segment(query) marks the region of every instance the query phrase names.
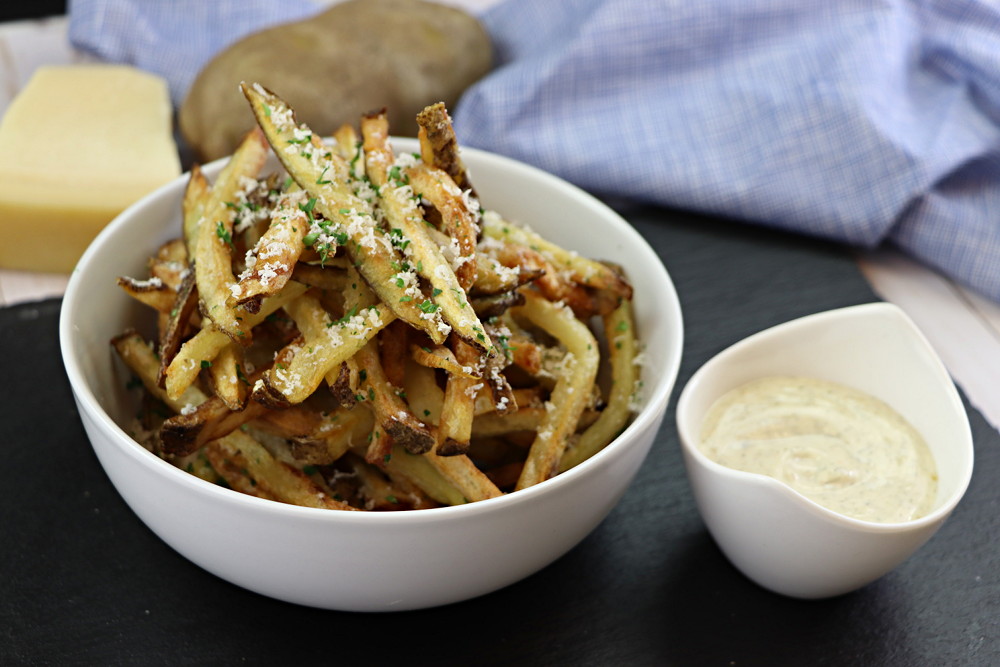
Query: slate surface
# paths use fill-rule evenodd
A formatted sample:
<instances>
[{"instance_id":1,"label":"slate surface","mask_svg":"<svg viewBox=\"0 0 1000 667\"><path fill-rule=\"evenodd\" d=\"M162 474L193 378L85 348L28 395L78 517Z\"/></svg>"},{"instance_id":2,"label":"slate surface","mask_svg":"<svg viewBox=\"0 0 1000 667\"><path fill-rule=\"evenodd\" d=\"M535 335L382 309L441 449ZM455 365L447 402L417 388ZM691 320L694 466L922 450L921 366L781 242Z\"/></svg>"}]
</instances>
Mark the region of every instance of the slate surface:
<instances>
[{"instance_id":1,"label":"slate surface","mask_svg":"<svg viewBox=\"0 0 1000 667\"><path fill-rule=\"evenodd\" d=\"M268 664L319 661L343 664L580 665L1000 665L1000 436L971 408L970 415L977 449L976 470L968 496L938 534L903 566L858 592L821 602L802 602L773 595L746 580L723 558L700 521L683 472L671 407L648 461L620 504L590 537L556 563L526 580L482 598L438 609L390 614L355 614L314 610L267 599L219 580L177 555L139 522L110 485L84 437L62 367L57 341L58 299L0 310L0 441L4 449L0 480L0 664ZM686 346L674 398L693 371L713 354L752 332L808 313L876 300L846 251L838 246L661 209L633 209L624 213L661 255L676 284L685 314Z\"/></svg>"}]
</instances>

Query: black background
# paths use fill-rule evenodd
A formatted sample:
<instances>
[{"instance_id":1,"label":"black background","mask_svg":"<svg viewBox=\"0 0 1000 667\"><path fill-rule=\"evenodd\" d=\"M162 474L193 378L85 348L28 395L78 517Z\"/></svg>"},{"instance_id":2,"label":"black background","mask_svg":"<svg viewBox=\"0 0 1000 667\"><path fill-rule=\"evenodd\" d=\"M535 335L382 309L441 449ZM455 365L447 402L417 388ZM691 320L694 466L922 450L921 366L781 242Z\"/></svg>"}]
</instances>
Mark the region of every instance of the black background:
<instances>
[{"instance_id":1,"label":"black background","mask_svg":"<svg viewBox=\"0 0 1000 667\"><path fill-rule=\"evenodd\" d=\"M80 426L61 363L57 340L58 299L0 309L0 441L4 451L0 474L0 663L103 664L267 664L318 661L341 664L614 665L1000 665L1000 564L996 543L1000 533L1000 437L975 410L969 410L977 450L974 480L963 502L937 535L901 567L860 591L825 601L802 602L774 595L749 582L725 560L704 528L686 483L673 419L674 402L643 469L619 505L591 536L557 562L522 582L475 600L436 609L386 614L357 614L317 610L274 601L229 585L189 563L156 538L127 508L101 470ZM685 314L685 351L674 399L692 372L719 350L760 329L809 313L876 300L847 250L836 245L651 207L624 212L662 257L677 287Z\"/></svg>"}]
</instances>

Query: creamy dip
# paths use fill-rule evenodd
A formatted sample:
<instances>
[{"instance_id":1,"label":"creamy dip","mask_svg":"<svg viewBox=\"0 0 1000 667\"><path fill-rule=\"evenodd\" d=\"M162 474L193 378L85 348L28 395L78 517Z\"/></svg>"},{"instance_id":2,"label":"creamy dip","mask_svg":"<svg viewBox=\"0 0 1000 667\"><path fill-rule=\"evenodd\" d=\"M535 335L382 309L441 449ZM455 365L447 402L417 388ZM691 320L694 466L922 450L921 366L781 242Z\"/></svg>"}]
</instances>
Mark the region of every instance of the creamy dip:
<instances>
[{"instance_id":1,"label":"creamy dip","mask_svg":"<svg viewBox=\"0 0 1000 667\"><path fill-rule=\"evenodd\" d=\"M874 522L899 522L921 517L932 509L937 489L937 473L932 455L920 434L898 413L883 402L863 392L831 382L801 377L766 377L741 386L722 396L710 409L703 425L700 449L708 458L733 469L762 474L778 479L824 507L848 516Z\"/></svg>"}]
</instances>

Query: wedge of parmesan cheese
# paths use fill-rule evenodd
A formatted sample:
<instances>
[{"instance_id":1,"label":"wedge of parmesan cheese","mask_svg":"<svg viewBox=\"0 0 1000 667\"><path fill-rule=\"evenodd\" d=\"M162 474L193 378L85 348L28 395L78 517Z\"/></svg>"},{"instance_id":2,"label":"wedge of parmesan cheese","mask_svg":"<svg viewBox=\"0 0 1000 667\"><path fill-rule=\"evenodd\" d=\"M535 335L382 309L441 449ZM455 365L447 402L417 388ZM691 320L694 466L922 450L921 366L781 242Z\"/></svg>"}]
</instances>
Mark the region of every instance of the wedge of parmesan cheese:
<instances>
[{"instance_id":1,"label":"wedge of parmesan cheese","mask_svg":"<svg viewBox=\"0 0 1000 667\"><path fill-rule=\"evenodd\" d=\"M125 65L70 65L39 68L9 107L0 124L0 267L69 273L90 242L103 227L130 204L180 174L180 163L172 132L172 109L164 79Z\"/></svg>"}]
</instances>

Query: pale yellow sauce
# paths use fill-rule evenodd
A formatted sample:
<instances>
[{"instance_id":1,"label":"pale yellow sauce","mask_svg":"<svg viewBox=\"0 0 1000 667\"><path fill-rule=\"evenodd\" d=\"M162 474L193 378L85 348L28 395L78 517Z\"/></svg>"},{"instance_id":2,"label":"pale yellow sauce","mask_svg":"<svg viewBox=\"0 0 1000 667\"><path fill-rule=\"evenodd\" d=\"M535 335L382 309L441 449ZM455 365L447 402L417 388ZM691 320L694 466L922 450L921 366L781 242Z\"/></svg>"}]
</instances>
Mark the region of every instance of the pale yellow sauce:
<instances>
[{"instance_id":1,"label":"pale yellow sauce","mask_svg":"<svg viewBox=\"0 0 1000 667\"><path fill-rule=\"evenodd\" d=\"M844 515L873 522L899 522L921 517L931 510L937 493L937 474L934 460L923 438L901 415L883 402L863 392L831 382L801 377L766 377L746 384L722 396L710 409L703 425L700 449L708 458L733 469L763 474L782 481L820 505Z\"/></svg>"}]
</instances>

